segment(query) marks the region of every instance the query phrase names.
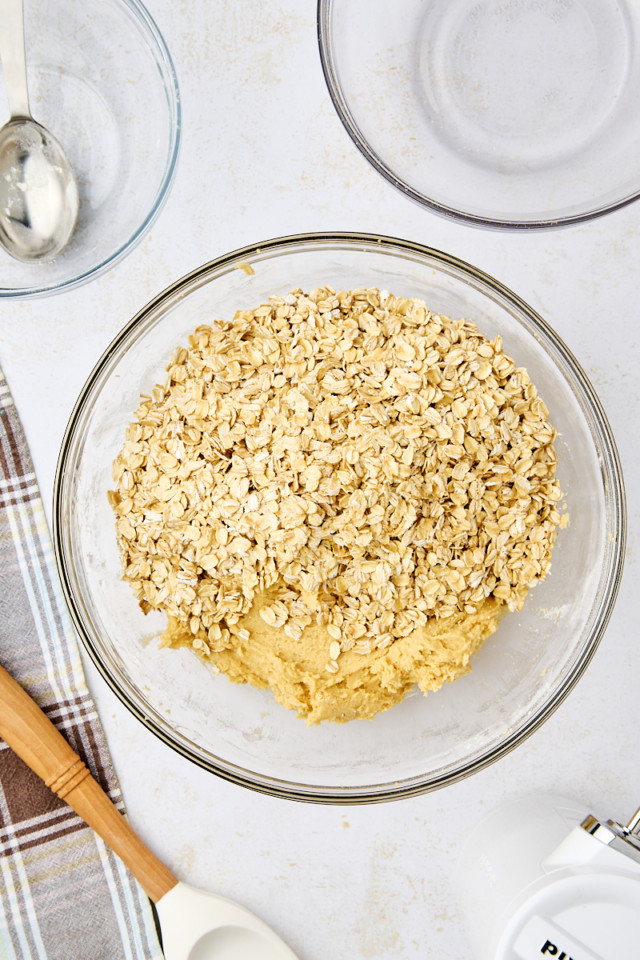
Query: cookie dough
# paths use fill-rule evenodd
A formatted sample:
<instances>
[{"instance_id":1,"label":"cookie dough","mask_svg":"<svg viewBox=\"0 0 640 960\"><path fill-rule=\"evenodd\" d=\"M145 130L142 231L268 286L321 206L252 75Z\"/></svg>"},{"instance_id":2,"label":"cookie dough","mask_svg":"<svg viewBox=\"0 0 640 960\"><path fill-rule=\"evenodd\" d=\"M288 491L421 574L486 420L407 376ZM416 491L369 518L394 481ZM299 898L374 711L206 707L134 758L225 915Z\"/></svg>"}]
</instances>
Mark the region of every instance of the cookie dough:
<instances>
[{"instance_id":1,"label":"cookie dough","mask_svg":"<svg viewBox=\"0 0 640 960\"><path fill-rule=\"evenodd\" d=\"M352 650L341 653L339 671L327 673L327 650L332 640L325 629L314 624L307 627L298 641L291 638L281 629L268 626L260 617L260 609L274 601L274 590L259 595L250 612L240 620L226 647L211 658L204 652L196 651L236 684L249 683L259 688L270 688L279 704L297 712L310 725L325 721L344 722L356 719L369 719L402 701L407 692L416 684L423 693L433 691L470 671L470 659L498 626L507 606L492 598L482 603L475 614L459 614L443 620L433 618L386 649L373 651L365 655ZM169 647L193 646L193 635L177 620L171 617L162 641ZM248 631L249 640L241 632Z\"/></svg>"},{"instance_id":2,"label":"cookie dough","mask_svg":"<svg viewBox=\"0 0 640 960\"><path fill-rule=\"evenodd\" d=\"M298 289L228 319L199 327L173 354L165 380L144 395L113 468L114 489L110 493L124 573L145 612L159 609L167 615L166 646L187 645L233 681L271 688L278 701L312 723L369 718L398 702L415 684L426 693L458 678L506 610L520 609L530 589L547 577L560 518L557 507L562 494L556 475L555 429L529 375L504 351L501 336L489 340L467 319L454 320L428 311L426 304L371 287L341 292L325 286L306 293Z\"/></svg>"}]
</instances>

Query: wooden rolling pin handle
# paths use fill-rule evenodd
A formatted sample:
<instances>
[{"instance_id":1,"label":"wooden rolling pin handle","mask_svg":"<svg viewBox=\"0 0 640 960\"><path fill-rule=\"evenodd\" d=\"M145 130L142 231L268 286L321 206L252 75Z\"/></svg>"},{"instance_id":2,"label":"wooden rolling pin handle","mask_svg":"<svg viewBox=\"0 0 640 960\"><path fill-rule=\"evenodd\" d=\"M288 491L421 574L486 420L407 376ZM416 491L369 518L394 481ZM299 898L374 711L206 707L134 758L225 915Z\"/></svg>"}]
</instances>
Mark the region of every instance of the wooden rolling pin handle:
<instances>
[{"instance_id":1,"label":"wooden rolling pin handle","mask_svg":"<svg viewBox=\"0 0 640 960\"><path fill-rule=\"evenodd\" d=\"M0 666L0 735L22 759L57 795L65 800L95 831L128 867L151 899L156 902L177 884L177 879L165 865L155 857L133 830L61 734L22 687Z\"/></svg>"}]
</instances>

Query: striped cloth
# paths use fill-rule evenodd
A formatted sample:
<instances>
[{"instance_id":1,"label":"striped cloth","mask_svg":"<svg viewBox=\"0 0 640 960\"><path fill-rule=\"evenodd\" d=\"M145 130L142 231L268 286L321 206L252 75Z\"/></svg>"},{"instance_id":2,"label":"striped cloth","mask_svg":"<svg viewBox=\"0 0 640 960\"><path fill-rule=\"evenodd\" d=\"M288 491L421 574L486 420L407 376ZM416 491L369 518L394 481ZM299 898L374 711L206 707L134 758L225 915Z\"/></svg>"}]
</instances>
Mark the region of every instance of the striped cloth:
<instances>
[{"instance_id":1,"label":"striped cloth","mask_svg":"<svg viewBox=\"0 0 640 960\"><path fill-rule=\"evenodd\" d=\"M122 864L64 802L54 795L0 739L0 960L162 960L150 902ZM87 690L74 632L62 597L44 511L30 457L11 396L0 369L0 663L31 694L79 754L120 809L121 799L96 710Z\"/></svg>"}]
</instances>

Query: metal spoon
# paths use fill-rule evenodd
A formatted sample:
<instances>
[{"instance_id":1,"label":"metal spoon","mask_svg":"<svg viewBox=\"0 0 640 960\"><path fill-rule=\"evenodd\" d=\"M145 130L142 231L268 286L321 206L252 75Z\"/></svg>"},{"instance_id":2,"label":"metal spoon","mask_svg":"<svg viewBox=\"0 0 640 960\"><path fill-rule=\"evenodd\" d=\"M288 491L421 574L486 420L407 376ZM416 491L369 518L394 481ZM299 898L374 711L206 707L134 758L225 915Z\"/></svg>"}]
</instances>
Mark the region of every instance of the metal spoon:
<instances>
[{"instance_id":1,"label":"metal spoon","mask_svg":"<svg viewBox=\"0 0 640 960\"><path fill-rule=\"evenodd\" d=\"M234 902L182 883L145 845L91 775L89 771L58 730L21 686L0 665L0 736L45 783L95 830L131 871L156 906L160 920L165 960L299 960L271 928L248 910Z\"/></svg>"},{"instance_id":2,"label":"metal spoon","mask_svg":"<svg viewBox=\"0 0 640 960\"><path fill-rule=\"evenodd\" d=\"M11 256L22 261L45 260L52 259L68 244L76 224L79 202L77 183L72 167L62 147L52 134L33 119L30 112L27 83L22 0L0 0L0 57L2 61L9 104L10 119L0 130L0 243Z\"/></svg>"}]
</instances>

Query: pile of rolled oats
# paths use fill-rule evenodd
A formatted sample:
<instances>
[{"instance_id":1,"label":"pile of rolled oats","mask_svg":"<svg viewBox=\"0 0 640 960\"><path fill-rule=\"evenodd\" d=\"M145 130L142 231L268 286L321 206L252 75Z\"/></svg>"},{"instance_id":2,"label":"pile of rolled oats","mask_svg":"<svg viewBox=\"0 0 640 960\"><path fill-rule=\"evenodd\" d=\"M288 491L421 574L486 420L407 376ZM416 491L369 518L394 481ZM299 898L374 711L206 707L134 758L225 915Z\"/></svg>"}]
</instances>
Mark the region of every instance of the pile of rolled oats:
<instances>
[{"instance_id":1,"label":"pile of rolled oats","mask_svg":"<svg viewBox=\"0 0 640 960\"><path fill-rule=\"evenodd\" d=\"M489 342L471 322L431 314L422 303L370 288L338 293L326 286L306 294L299 290L209 327L199 327L173 357L165 383L143 398L114 467L115 490L110 493L125 572L144 609L160 608L185 625L203 654L223 649L258 595L277 584L277 598L260 610L263 620L295 640L314 622L327 628L329 671L338 671L340 653L350 649L363 654L387 647L430 619L474 612L491 595L512 609L521 606L529 587L546 576L560 517L556 509L561 493L555 474L554 432L545 407L527 373L503 352L500 336Z\"/></svg>"}]
</instances>

